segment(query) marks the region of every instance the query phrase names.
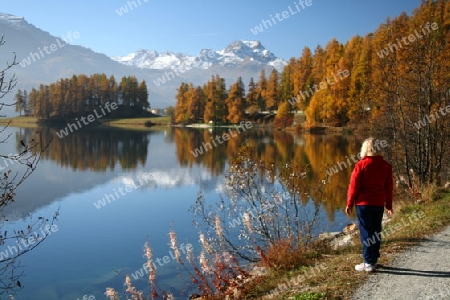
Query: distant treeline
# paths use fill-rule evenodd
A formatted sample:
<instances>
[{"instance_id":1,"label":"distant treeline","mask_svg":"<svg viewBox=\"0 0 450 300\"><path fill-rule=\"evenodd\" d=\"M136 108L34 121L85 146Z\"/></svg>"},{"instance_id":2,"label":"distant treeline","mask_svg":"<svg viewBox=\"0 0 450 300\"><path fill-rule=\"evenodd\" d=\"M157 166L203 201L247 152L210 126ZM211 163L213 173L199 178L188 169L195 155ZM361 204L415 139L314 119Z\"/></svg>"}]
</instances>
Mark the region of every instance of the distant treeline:
<instances>
[{"instance_id":1,"label":"distant treeline","mask_svg":"<svg viewBox=\"0 0 450 300\"><path fill-rule=\"evenodd\" d=\"M268 110L278 110L282 104L284 114L293 110L305 111L308 123L326 123L334 125L345 125L363 120L368 124L386 112L389 115L390 108L383 111L382 107L399 104L399 100L395 97L401 90L401 104L405 107L418 108L413 113L419 118L422 113L428 113L433 106L441 106L442 95L448 95L449 83L450 5L448 0L424 1L411 17L404 13L392 20L387 20L376 31L365 36L353 36L345 45L333 38L325 47L319 46L312 52L308 47L304 48L299 58L291 58L288 64L279 73L274 69L267 77L264 69L256 83L251 77L246 87L240 78L227 89L224 79L217 75L203 85L195 86L191 83L182 83L178 90L174 115L176 123L205 121L238 123L243 118L245 112L250 114Z\"/></svg>"},{"instance_id":2,"label":"distant treeline","mask_svg":"<svg viewBox=\"0 0 450 300\"><path fill-rule=\"evenodd\" d=\"M85 75L74 75L70 78L61 79L49 85L40 85L38 89L33 88L30 92L18 90L16 97L16 111L25 112L25 114L32 115L42 119L64 119L76 117L91 112L100 106L106 103L116 103L120 108L112 113L117 116L131 116L141 114L149 108L147 86L145 81L139 82L134 76L122 77L121 82L116 82L114 76L107 77L104 73L87 76Z\"/></svg>"}]
</instances>

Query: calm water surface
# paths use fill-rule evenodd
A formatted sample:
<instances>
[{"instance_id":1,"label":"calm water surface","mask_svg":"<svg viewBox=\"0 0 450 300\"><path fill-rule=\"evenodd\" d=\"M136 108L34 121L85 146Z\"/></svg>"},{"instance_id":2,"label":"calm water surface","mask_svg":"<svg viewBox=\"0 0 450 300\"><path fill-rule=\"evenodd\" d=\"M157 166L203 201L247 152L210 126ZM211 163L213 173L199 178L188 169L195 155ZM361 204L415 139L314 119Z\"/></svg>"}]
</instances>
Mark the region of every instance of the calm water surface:
<instances>
[{"instance_id":1,"label":"calm water surface","mask_svg":"<svg viewBox=\"0 0 450 300\"><path fill-rule=\"evenodd\" d=\"M224 187L224 180L230 158L235 156L240 145L245 142L254 147L254 156L279 166L294 160L310 165L314 172L324 171L327 165L343 161L345 156L357 153L360 142L353 137L345 137L333 135L292 135L287 133L253 129L232 138L227 142L196 157L190 152L219 133L207 130L173 128L149 132L99 128L92 127L75 132L59 140L53 128L7 129L13 135L2 149L2 153L16 153L20 140L40 137L44 141L52 140L36 171L19 189L16 203L10 206L2 213L9 220L1 229L17 228L40 216L49 218L59 209L60 216L56 222L57 229L38 247L20 258L23 275L21 282L23 288L15 295L14 299L82 299L83 295L92 295L99 299L105 299L104 292L107 286L123 292L124 275L133 274L140 269L145 261L143 257L143 245L148 240L153 250L154 260L169 255L168 232L171 228L177 232L179 243L192 243L194 250L198 249L198 231L192 223L193 216L189 209L194 203L201 189L207 199L216 200ZM327 188L328 199L322 210L322 230L340 230L350 221L343 213L347 186L351 168L345 168L331 178L331 183ZM188 278L179 276L179 265L171 259L157 266L157 278L161 287L173 290L177 296L187 287ZM147 278L143 277L133 281L137 288L148 292ZM118 190L133 182L139 187L121 195ZM115 200L104 206L98 203L107 194L114 196ZM139 185L139 178L147 175L147 181ZM0 246L0 251L6 251L5 246Z\"/></svg>"}]
</instances>

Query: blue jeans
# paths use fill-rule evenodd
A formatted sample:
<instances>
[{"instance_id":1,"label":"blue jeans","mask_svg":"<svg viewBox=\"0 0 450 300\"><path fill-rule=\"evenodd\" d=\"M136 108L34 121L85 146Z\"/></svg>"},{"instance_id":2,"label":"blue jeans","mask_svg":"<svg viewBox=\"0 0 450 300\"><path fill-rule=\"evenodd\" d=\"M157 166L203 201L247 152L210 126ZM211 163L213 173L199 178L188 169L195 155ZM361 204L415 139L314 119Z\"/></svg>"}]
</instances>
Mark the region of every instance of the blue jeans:
<instances>
[{"instance_id":1,"label":"blue jeans","mask_svg":"<svg viewBox=\"0 0 450 300\"><path fill-rule=\"evenodd\" d=\"M379 251L381 243L382 219L384 210L384 206L378 206L360 205L356 207L356 211L359 223L360 237L363 249L363 254L364 262L372 265L376 264L380 255Z\"/></svg>"}]
</instances>

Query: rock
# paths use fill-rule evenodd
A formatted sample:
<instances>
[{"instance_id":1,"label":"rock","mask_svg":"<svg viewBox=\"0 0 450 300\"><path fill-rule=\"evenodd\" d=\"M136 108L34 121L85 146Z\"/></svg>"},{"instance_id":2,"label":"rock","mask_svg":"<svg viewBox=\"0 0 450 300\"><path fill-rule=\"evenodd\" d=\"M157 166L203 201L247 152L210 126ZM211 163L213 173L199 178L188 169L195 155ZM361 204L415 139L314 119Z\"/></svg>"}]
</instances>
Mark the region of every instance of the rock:
<instances>
[{"instance_id":1,"label":"rock","mask_svg":"<svg viewBox=\"0 0 450 300\"><path fill-rule=\"evenodd\" d=\"M249 273L251 277L256 277L265 276L269 274L270 273L269 270L265 267L258 266L254 266L250 272Z\"/></svg>"},{"instance_id":2,"label":"rock","mask_svg":"<svg viewBox=\"0 0 450 300\"><path fill-rule=\"evenodd\" d=\"M341 236L332 240L331 240L330 244L333 249L335 250L339 248L347 246L354 245L353 240L353 235L349 234L347 234L342 236Z\"/></svg>"},{"instance_id":3,"label":"rock","mask_svg":"<svg viewBox=\"0 0 450 300\"><path fill-rule=\"evenodd\" d=\"M343 233L348 234L349 234L356 230L357 228L357 224L353 223L348 225L343 229Z\"/></svg>"},{"instance_id":4,"label":"rock","mask_svg":"<svg viewBox=\"0 0 450 300\"><path fill-rule=\"evenodd\" d=\"M354 235L358 234L357 225L358 224L352 223L351 223L344 228L342 232L327 232L319 234L318 239L320 240L324 240L329 241L329 245L335 250L339 248L354 244L353 239Z\"/></svg>"},{"instance_id":5,"label":"rock","mask_svg":"<svg viewBox=\"0 0 450 300\"><path fill-rule=\"evenodd\" d=\"M318 239L321 240L328 240L336 238L337 236L341 234L341 232L327 232L319 234Z\"/></svg>"},{"instance_id":6,"label":"rock","mask_svg":"<svg viewBox=\"0 0 450 300\"><path fill-rule=\"evenodd\" d=\"M383 216L382 220L382 224L383 226L391 221L392 219L390 216L385 213Z\"/></svg>"}]
</instances>

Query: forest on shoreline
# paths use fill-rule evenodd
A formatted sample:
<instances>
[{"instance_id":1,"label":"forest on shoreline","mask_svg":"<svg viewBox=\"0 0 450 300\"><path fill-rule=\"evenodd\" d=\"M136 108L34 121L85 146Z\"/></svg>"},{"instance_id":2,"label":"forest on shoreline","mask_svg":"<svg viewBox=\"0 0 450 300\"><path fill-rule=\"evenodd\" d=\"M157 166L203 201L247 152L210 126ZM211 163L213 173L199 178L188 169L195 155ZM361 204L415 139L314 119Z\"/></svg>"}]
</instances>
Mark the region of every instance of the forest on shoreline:
<instances>
[{"instance_id":1,"label":"forest on shoreline","mask_svg":"<svg viewBox=\"0 0 450 300\"><path fill-rule=\"evenodd\" d=\"M192 83L182 83L178 90L174 112L174 121L178 123L215 122L238 123L247 116L265 111L278 110L278 118L291 118L294 111L305 111L307 124L325 123L334 126L360 126L361 120L365 120L364 125L376 125L380 117L390 115L393 104L398 108L409 108L407 114L411 124L433 113L450 101L449 56L450 5L447 0L423 2L410 17L405 13L393 19L388 19L374 32L363 37L358 35L343 44L334 38L323 47L319 45L313 51L305 46L300 57L291 59L280 73L274 68L268 76L263 69L258 80L251 78L246 85L240 77L227 87L225 79L217 75L202 85L196 86Z\"/></svg>"},{"instance_id":2,"label":"forest on shoreline","mask_svg":"<svg viewBox=\"0 0 450 300\"><path fill-rule=\"evenodd\" d=\"M30 92L18 90L15 97L16 103L16 111L23 112L27 115L32 115L41 120L48 121L55 121L71 119L85 115L94 112L107 104L115 104L120 108L109 112L108 117L130 117L152 115L147 111L150 107L146 82L144 81L139 82L135 76L122 77L118 83L112 75L108 78L103 72L102 74L94 74L87 76L83 74L79 75L74 75L70 78L64 78L48 85L41 84L38 89L33 88Z\"/></svg>"}]
</instances>

